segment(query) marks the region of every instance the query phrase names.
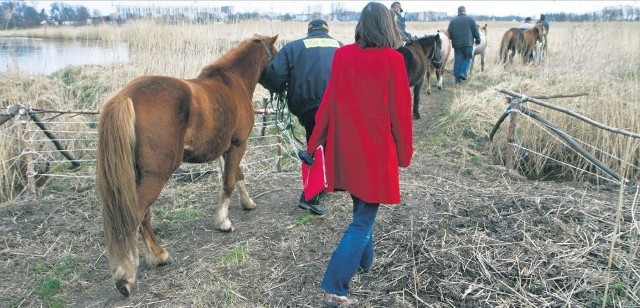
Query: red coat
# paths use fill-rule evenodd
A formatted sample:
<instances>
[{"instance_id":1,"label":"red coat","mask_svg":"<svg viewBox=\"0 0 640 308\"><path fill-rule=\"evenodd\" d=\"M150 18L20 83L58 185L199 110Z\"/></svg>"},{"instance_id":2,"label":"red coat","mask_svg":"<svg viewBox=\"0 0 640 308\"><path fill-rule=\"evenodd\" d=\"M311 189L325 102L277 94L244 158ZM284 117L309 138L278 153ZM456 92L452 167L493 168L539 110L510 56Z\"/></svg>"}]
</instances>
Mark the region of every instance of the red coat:
<instances>
[{"instance_id":1,"label":"red coat","mask_svg":"<svg viewBox=\"0 0 640 308\"><path fill-rule=\"evenodd\" d=\"M321 144L325 144L325 152L328 183L326 191L345 190L366 202L392 204L400 202L399 176L399 167L408 167L413 153L411 94L403 56L393 48L370 48L362 49L355 43L338 49L335 53L332 65L332 73L321 103L315 117L315 126L309 141L307 150L310 154Z\"/></svg>"}]
</instances>

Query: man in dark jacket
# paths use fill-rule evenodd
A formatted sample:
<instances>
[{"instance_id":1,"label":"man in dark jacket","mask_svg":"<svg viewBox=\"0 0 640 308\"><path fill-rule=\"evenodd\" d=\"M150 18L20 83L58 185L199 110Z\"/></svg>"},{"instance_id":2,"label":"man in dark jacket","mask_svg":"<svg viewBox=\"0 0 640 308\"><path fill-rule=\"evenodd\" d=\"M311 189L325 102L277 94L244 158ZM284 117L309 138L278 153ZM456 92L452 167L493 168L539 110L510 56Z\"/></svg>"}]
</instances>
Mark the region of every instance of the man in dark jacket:
<instances>
[{"instance_id":1,"label":"man in dark jacket","mask_svg":"<svg viewBox=\"0 0 640 308\"><path fill-rule=\"evenodd\" d=\"M330 76L334 52L344 44L328 35L329 28L325 20L317 19L311 21L308 25L308 35L304 38L292 41L284 46L276 55L261 79L262 85L267 89L274 92L280 92L287 91L287 101L289 111L296 116L305 129L307 143L315 125L315 115L320 103ZM306 202L303 193L300 197L298 207L322 216L327 211L319 204L319 195Z\"/></svg>"},{"instance_id":2,"label":"man in dark jacket","mask_svg":"<svg viewBox=\"0 0 640 308\"><path fill-rule=\"evenodd\" d=\"M460 6L458 9L458 15L450 21L447 31L448 31L454 50L454 71L455 83L458 84L467 79L468 70L470 66L473 52L474 39L476 45L479 45L481 40L476 22L474 19L466 15L466 10L464 6Z\"/></svg>"},{"instance_id":3,"label":"man in dark jacket","mask_svg":"<svg viewBox=\"0 0 640 308\"><path fill-rule=\"evenodd\" d=\"M404 12L403 11L403 10L400 3L398 2L393 2L391 5L390 10L392 11L392 15L400 33L403 41L408 41L412 39L412 35L406 31L405 17L403 17L400 13Z\"/></svg>"},{"instance_id":4,"label":"man in dark jacket","mask_svg":"<svg viewBox=\"0 0 640 308\"><path fill-rule=\"evenodd\" d=\"M547 36L549 29L549 24L546 18L545 14L540 14L540 18L537 22L537 24L541 24L543 26L544 30L543 38L544 40L544 50L546 53L547 49L548 42L547 40Z\"/></svg>"}]
</instances>

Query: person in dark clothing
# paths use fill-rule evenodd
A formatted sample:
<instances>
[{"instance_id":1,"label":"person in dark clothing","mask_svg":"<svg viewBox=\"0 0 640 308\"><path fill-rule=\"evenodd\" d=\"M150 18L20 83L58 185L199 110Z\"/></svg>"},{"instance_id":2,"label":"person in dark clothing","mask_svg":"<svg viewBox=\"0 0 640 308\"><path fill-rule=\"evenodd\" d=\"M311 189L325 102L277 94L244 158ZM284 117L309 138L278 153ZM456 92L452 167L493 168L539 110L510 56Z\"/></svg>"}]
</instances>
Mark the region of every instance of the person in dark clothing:
<instances>
[{"instance_id":1,"label":"person in dark clothing","mask_svg":"<svg viewBox=\"0 0 640 308\"><path fill-rule=\"evenodd\" d=\"M399 2L393 2L390 8L392 12L392 15L400 33L403 41L409 41L411 40L413 36L409 33L406 30L405 17L403 17L400 13L404 12L403 11Z\"/></svg>"},{"instance_id":2,"label":"person in dark clothing","mask_svg":"<svg viewBox=\"0 0 640 308\"><path fill-rule=\"evenodd\" d=\"M315 115L321 101L330 76L334 52L344 44L328 35L329 29L328 24L322 19L311 20L308 26L308 36L288 43L278 52L261 78L261 84L267 89L273 92L279 92L288 91L286 96L289 111L296 117L305 129L307 143L315 125ZM304 200L304 193L302 193L299 200L298 207L310 211L315 214L322 215L326 213L326 209L320 206L319 195L308 201Z\"/></svg>"},{"instance_id":3,"label":"person in dark clothing","mask_svg":"<svg viewBox=\"0 0 640 308\"><path fill-rule=\"evenodd\" d=\"M468 70L470 66L473 52L474 39L476 45L479 45L481 41L476 21L472 18L466 15L466 10L464 6L460 6L458 9L458 15L450 21L447 31L448 31L454 50L454 81L457 85L467 78Z\"/></svg>"},{"instance_id":4,"label":"person in dark clothing","mask_svg":"<svg viewBox=\"0 0 640 308\"><path fill-rule=\"evenodd\" d=\"M521 30L526 30L531 28L535 25L532 23L532 19L530 17L526 17L523 24L519 25L517 28Z\"/></svg>"},{"instance_id":5,"label":"person in dark clothing","mask_svg":"<svg viewBox=\"0 0 640 308\"><path fill-rule=\"evenodd\" d=\"M544 38L544 43L543 47L545 52L547 51L548 42L547 40L547 36L549 29L549 24L547 20L546 22L546 18L545 14L540 14L540 18L536 23L542 25L544 29L543 40Z\"/></svg>"}]
</instances>

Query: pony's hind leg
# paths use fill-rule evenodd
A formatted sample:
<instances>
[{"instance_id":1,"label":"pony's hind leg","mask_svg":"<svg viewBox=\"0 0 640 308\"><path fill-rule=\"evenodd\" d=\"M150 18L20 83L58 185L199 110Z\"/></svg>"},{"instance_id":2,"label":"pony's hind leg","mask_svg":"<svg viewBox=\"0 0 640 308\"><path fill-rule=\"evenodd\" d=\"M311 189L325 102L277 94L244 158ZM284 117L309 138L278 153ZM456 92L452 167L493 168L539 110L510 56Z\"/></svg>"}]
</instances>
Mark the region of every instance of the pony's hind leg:
<instances>
[{"instance_id":1,"label":"pony's hind leg","mask_svg":"<svg viewBox=\"0 0 640 308\"><path fill-rule=\"evenodd\" d=\"M144 175L138 187L139 205L140 215L143 215L143 219L141 223L140 231L144 240L146 249L145 252L145 260L148 266L153 267L165 265L171 263L171 257L167 250L160 245L154 233L151 223L151 219L150 206L155 202L168 178L158 178Z\"/></svg>"},{"instance_id":2,"label":"pony's hind leg","mask_svg":"<svg viewBox=\"0 0 640 308\"><path fill-rule=\"evenodd\" d=\"M421 116L419 112L420 97L420 93L423 82L418 82L413 88L413 112L412 110L413 115L413 119L420 119Z\"/></svg>"}]
</instances>

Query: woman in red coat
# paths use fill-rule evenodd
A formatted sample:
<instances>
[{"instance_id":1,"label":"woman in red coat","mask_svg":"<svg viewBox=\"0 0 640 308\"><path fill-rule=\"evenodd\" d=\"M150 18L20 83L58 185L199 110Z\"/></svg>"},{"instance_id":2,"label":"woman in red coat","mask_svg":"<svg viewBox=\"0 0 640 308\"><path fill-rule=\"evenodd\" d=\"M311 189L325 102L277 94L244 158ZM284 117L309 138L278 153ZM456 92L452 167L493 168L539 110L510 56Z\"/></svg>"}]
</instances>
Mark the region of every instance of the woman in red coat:
<instances>
[{"instance_id":1,"label":"woman in red coat","mask_svg":"<svg viewBox=\"0 0 640 308\"><path fill-rule=\"evenodd\" d=\"M365 272L371 268L374 259L373 242L373 227L380 203L393 204L400 202L399 167L408 167L413 154L411 96L403 56L394 49L403 43L389 10L381 3L371 2L364 7L355 31L355 43L340 48L335 52L330 79L315 118L316 124L308 143L307 152L312 153L320 144L325 144L325 156L328 185L327 191L344 190L349 192L353 200L353 221L347 228L327 267L321 286L325 293L324 300L326 304L347 306L356 304L357 300L349 297L349 283L358 266Z\"/></svg>"}]
</instances>

